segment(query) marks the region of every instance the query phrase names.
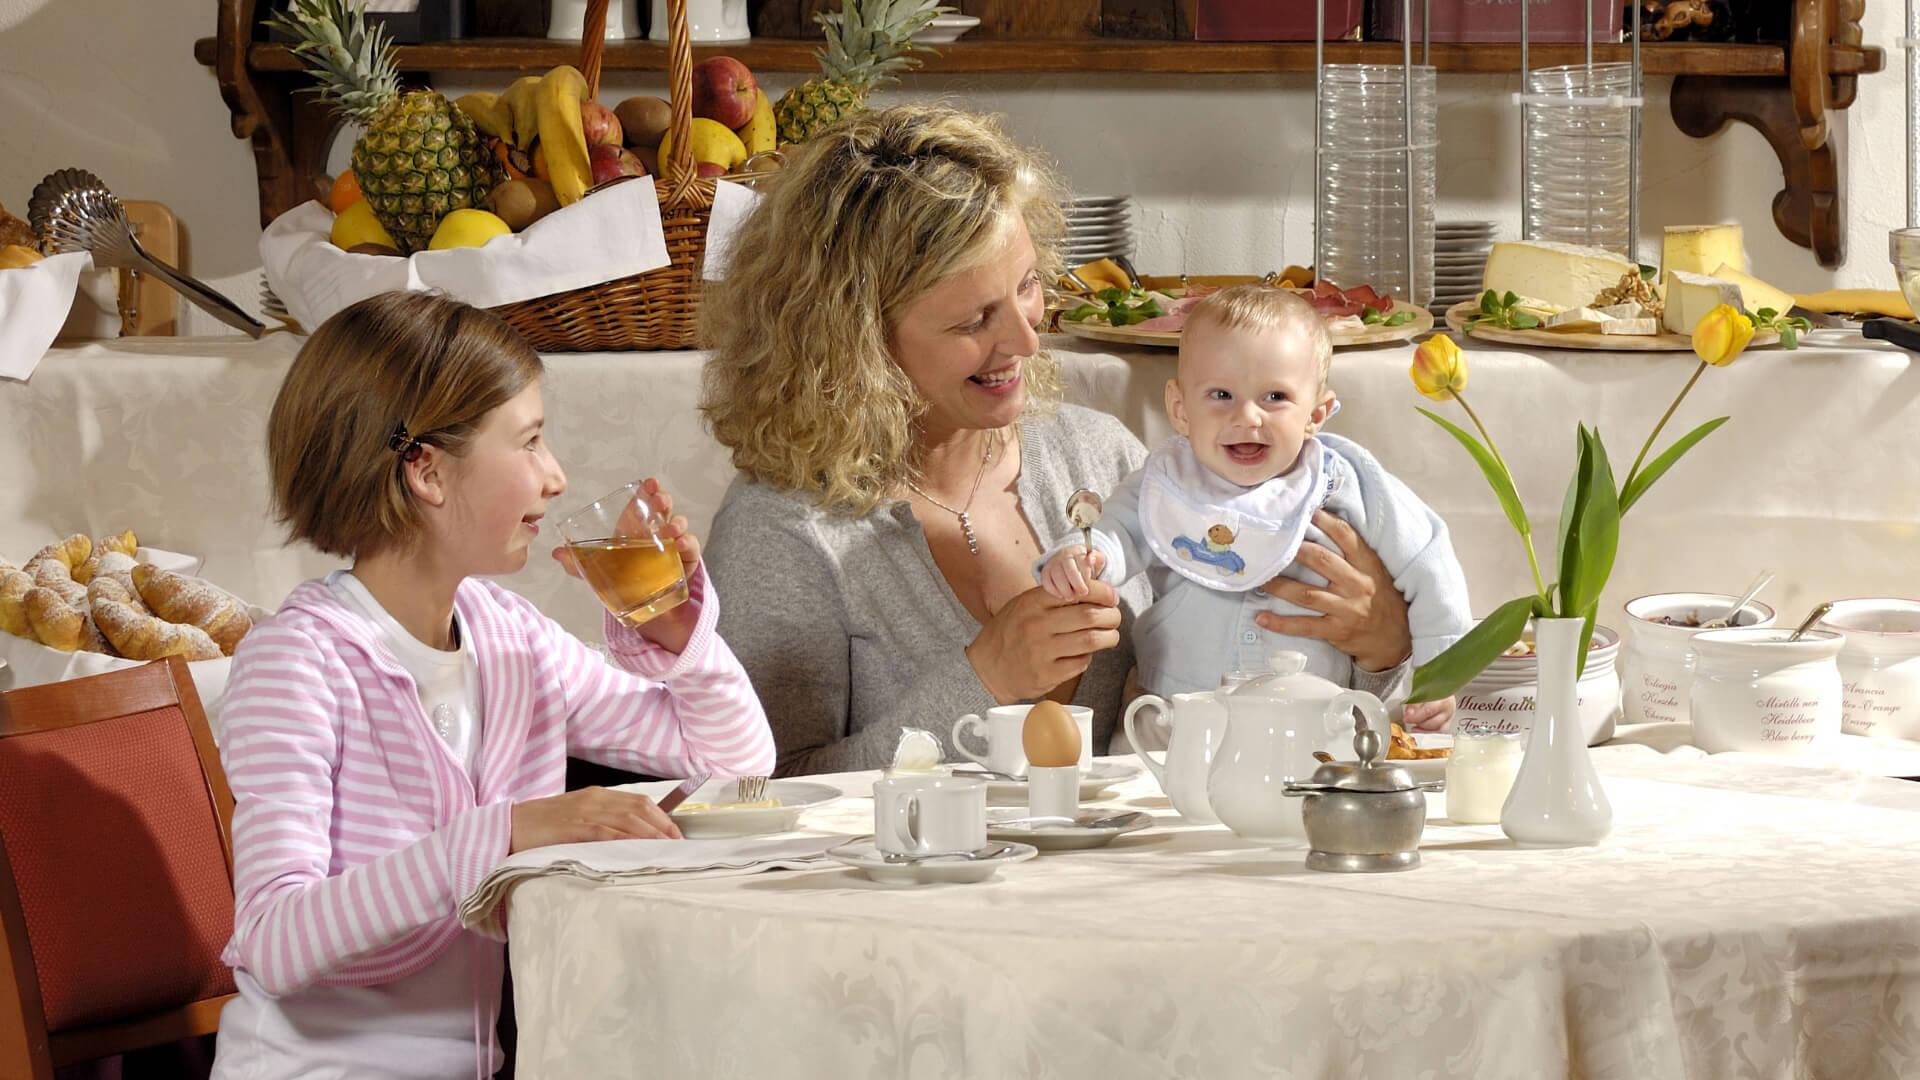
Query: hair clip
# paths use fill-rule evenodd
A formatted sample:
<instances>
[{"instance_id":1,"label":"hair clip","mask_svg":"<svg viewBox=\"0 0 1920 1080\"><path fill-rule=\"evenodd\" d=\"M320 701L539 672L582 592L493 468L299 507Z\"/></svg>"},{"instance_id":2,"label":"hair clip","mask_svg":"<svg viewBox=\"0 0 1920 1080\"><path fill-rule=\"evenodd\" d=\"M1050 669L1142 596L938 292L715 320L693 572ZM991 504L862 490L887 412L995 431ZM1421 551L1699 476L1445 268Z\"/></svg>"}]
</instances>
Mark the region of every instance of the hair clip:
<instances>
[{"instance_id":1,"label":"hair clip","mask_svg":"<svg viewBox=\"0 0 1920 1080\"><path fill-rule=\"evenodd\" d=\"M401 455L403 460L412 460L418 453L423 441L418 437L410 434L404 424L397 426L387 441L387 448Z\"/></svg>"}]
</instances>

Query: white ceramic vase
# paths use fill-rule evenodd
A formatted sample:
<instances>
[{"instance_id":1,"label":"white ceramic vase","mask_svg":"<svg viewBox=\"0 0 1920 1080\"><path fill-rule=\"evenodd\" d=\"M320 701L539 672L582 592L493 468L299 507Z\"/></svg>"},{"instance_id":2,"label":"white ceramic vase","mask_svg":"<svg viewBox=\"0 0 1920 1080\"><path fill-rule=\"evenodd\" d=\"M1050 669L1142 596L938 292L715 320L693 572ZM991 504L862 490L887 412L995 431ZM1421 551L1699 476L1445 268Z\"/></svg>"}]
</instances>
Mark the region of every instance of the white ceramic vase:
<instances>
[{"instance_id":1,"label":"white ceramic vase","mask_svg":"<svg viewBox=\"0 0 1920 1080\"><path fill-rule=\"evenodd\" d=\"M1582 642L1583 621L1576 618L1535 619L1539 680L1536 709L1523 762L1500 816L1504 833L1523 846L1568 846L1597 844L1611 829L1612 811L1586 745L1576 691L1576 665Z\"/></svg>"}]
</instances>

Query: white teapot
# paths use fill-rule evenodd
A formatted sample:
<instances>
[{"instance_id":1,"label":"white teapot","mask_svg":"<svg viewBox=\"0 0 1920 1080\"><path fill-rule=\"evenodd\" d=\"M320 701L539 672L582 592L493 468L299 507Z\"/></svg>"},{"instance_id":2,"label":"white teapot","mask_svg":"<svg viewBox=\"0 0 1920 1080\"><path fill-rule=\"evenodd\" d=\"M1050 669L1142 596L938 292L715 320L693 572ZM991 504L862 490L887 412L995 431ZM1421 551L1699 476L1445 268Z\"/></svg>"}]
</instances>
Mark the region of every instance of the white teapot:
<instances>
[{"instance_id":1,"label":"white teapot","mask_svg":"<svg viewBox=\"0 0 1920 1080\"><path fill-rule=\"evenodd\" d=\"M1251 840L1267 842L1305 840L1301 803L1284 795L1289 782L1306 782L1318 768L1315 750L1343 759L1351 753L1354 734L1352 711L1358 707L1385 747L1390 743L1390 722L1385 706L1377 697L1363 691L1345 690L1326 679L1306 672L1306 655L1293 651L1277 651L1268 658L1272 673L1219 693L1227 705L1227 731L1209 774L1208 792L1211 811L1236 834Z\"/></svg>"}]
</instances>

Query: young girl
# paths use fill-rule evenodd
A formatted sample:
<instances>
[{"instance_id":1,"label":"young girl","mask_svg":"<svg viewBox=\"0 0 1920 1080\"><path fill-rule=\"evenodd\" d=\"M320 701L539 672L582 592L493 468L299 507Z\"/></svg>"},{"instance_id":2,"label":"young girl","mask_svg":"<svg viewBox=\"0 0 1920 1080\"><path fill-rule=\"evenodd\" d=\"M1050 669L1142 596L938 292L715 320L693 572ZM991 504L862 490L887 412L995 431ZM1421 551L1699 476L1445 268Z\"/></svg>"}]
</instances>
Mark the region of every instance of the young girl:
<instances>
[{"instance_id":1,"label":"young girl","mask_svg":"<svg viewBox=\"0 0 1920 1080\"><path fill-rule=\"evenodd\" d=\"M320 327L296 357L269 417L268 445L276 513L294 537L353 564L302 586L237 649L224 716L223 760L234 793L235 931L225 953L240 992L222 1014L215 1077L456 1077L497 1069L492 1033L502 989L502 947L459 926L456 906L508 853L547 844L680 834L648 798L597 788L561 794L568 754L658 776L770 774L775 756L767 721L740 665L713 629L718 607L683 518L670 520L689 580L690 601L638 628L606 619L611 665L521 598L482 577L517 572L566 478L544 441L540 358L497 317L456 302L418 293L389 293L348 307ZM653 506L671 518L670 496L648 481Z\"/></svg>"}]
</instances>

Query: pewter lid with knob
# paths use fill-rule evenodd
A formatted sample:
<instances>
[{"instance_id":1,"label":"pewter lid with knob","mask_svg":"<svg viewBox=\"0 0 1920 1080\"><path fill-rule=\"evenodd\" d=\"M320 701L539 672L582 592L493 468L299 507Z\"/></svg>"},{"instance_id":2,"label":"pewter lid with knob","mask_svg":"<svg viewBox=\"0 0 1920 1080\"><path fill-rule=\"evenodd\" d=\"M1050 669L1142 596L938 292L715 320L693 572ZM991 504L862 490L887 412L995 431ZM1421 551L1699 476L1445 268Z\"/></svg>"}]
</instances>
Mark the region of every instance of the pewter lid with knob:
<instances>
[{"instance_id":1,"label":"pewter lid with knob","mask_svg":"<svg viewBox=\"0 0 1920 1080\"><path fill-rule=\"evenodd\" d=\"M1367 793L1392 793L1422 788L1409 771L1384 759L1381 753L1380 736L1360 717L1356 717L1354 743L1356 762L1328 762L1321 764L1303 787L1309 788Z\"/></svg>"}]
</instances>

